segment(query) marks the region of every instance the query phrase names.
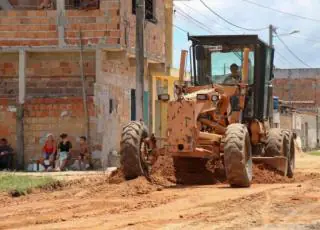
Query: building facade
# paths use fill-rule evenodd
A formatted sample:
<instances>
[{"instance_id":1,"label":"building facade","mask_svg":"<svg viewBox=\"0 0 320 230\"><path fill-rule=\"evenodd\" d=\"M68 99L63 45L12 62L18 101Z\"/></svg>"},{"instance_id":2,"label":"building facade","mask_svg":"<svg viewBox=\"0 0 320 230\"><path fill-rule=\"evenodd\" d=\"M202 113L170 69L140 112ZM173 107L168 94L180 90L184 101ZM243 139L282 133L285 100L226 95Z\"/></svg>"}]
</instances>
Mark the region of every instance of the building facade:
<instances>
[{"instance_id":1,"label":"building facade","mask_svg":"<svg viewBox=\"0 0 320 230\"><path fill-rule=\"evenodd\" d=\"M72 142L76 147L78 137L85 134L87 127L84 112L81 75L84 75L87 94L87 104L90 120L90 143L95 154L100 155L103 163L107 165L109 152L119 149L120 134L122 125L131 120L135 120L135 95L136 73L135 50L135 0L100 0L99 8L87 10L73 9L72 1L56 0L53 9L41 10L35 10L38 1L27 0L22 3L17 0L12 2L13 10L0 10L0 109L0 137L6 137L12 145L16 148L17 134L17 103L23 103L25 108L24 117L24 163L41 156L41 147L47 133L53 133L56 137L63 132L68 133ZM145 26L145 91L144 112L145 122L152 128L152 96L153 75L166 75L171 63L172 51L172 0L154 0L146 2L147 16Z\"/></svg>"},{"instance_id":2,"label":"building facade","mask_svg":"<svg viewBox=\"0 0 320 230\"><path fill-rule=\"evenodd\" d=\"M320 69L314 68L315 69L309 68L311 69L277 69L273 72L275 77L273 81L274 90L274 94L284 101L289 102L297 107L307 109L314 111L320 106Z\"/></svg>"},{"instance_id":3,"label":"building facade","mask_svg":"<svg viewBox=\"0 0 320 230\"><path fill-rule=\"evenodd\" d=\"M293 130L300 136L303 148L306 150L314 149L319 147L319 131L320 127L319 120L320 94L320 69L314 68L309 69L277 69L273 72L275 77L273 81L274 95L279 97L281 106L280 107L280 127Z\"/></svg>"}]
</instances>

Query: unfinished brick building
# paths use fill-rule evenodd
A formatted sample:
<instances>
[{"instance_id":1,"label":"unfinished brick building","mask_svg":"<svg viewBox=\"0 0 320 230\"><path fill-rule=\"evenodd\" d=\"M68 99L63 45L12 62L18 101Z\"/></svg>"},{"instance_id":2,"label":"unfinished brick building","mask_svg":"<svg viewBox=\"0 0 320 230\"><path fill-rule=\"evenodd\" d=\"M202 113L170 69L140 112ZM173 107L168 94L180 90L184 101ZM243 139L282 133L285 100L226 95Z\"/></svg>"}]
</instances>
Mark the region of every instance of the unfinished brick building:
<instances>
[{"instance_id":1,"label":"unfinished brick building","mask_svg":"<svg viewBox=\"0 0 320 230\"><path fill-rule=\"evenodd\" d=\"M90 137L93 150L97 152L102 151L102 161L107 165L107 156L112 149L118 150L120 127L131 119L135 119L135 58L135 0L100 0L99 10L85 10L71 9L70 1L56 0L54 10L34 10L40 1L28 0L23 1L29 8L22 8L18 1L12 1L13 6L20 10L0 10L0 137L7 137L12 145L16 147L17 135L16 130L17 118L17 103L24 103L24 165L32 158L35 159L41 156L41 145L47 133L53 133L57 136L64 131L69 134L75 146L77 137L84 134L86 129L82 99L82 89L80 61L80 30L83 49L83 70L86 83L90 121ZM150 112L153 73L159 75L164 74L171 63L172 43L172 0L153 0L146 2L148 8L146 17L145 32L145 109L146 121L150 126L152 121Z\"/></svg>"},{"instance_id":2,"label":"unfinished brick building","mask_svg":"<svg viewBox=\"0 0 320 230\"><path fill-rule=\"evenodd\" d=\"M288 103L297 108L308 110L316 112L320 105L320 69L314 68L315 69L309 68L311 69L276 69L274 73L275 77L273 81L274 90L274 94L287 103Z\"/></svg>"}]
</instances>

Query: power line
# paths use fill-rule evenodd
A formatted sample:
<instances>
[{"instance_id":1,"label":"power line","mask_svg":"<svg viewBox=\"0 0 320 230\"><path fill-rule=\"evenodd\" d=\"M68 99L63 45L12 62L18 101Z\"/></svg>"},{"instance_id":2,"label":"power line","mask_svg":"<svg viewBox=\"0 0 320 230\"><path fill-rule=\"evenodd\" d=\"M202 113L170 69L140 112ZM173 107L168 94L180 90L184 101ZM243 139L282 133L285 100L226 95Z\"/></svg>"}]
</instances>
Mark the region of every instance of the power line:
<instances>
[{"instance_id":1,"label":"power line","mask_svg":"<svg viewBox=\"0 0 320 230\"><path fill-rule=\"evenodd\" d=\"M298 60L304 65L310 68L312 68L311 66L307 64L294 53L287 45L280 37L277 33L276 34L275 32L276 36L279 40L292 55L293 56Z\"/></svg>"},{"instance_id":2,"label":"power line","mask_svg":"<svg viewBox=\"0 0 320 230\"><path fill-rule=\"evenodd\" d=\"M173 25L173 26L181 31L185 32L187 35L189 32L185 30L179 26L178 26L174 24Z\"/></svg>"},{"instance_id":3,"label":"power line","mask_svg":"<svg viewBox=\"0 0 320 230\"><path fill-rule=\"evenodd\" d=\"M207 32L212 33L214 32L206 25L193 17L183 11L184 10L178 9L180 10L176 10L176 12L185 18L192 20L193 22L207 31Z\"/></svg>"},{"instance_id":4,"label":"power line","mask_svg":"<svg viewBox=\"0 0 320 230\"><path fill-rule=\"evenodd\" d=\"M249 0L242 0L242 1L258 6L262 8L268 9L276 12L288 15L294 17L302 19L316 22L320 22L320 19L317 19L308 17L295 14L287 12L273 8L269 7L253 1Z\"/></svg>"},{"instance_id":5,"label":"power line","mask_svg":"<svg viewBox=\"0 0 320 230\"><path fill-rule=\"evenodd\" d=\"M209 28L202 23L190 16L182 13L180 11L176 11L178 14L189 21L190 21L205 31L209 33L214 33L209 29L211 28Z\"/></svg>"},{"instance_id":6,"label":"power line","mask_svg":"<svg viewBox=\"0 0 320 230\"><path fill-rule=\"evenodd\" d=\"M276 50L275 49L275 53L284 60L288 63L292 65L295 65L290 61L283 55L278 51ZM279 60L281 60L280 58Z\"/></svg>"},{"instance_id":7,"label":"power line","mask_svg":"<svg viewBox=\"0 0 320 230\"><path fill-rule=\"evenodd\" d=\"M211 8L202 0L199 1L208 9L208 10L221 19L227 23L233 26L244 30L251 31L261 31L267 29L268 29L268 27L260 28L254 29L256 28L247 28L239 26L229 21L217 13Z\"/></svg>"},{"instance_id":8,"label":"power line","mask_svg":"<svg viewBox=\"0 0 320 230\"><path fill-rule=\"evenodd\" d=\"M182 2L180 3L182 4L186 7L196 12L200 15L201 15L205 18L207 19L207 16L198 10L197 10ZM220 24L215 20L211 19L211 20L221 27L226 29L232 32L238 33L237 31L228 27L224 26Z\"/></svg>"}]
</instances>

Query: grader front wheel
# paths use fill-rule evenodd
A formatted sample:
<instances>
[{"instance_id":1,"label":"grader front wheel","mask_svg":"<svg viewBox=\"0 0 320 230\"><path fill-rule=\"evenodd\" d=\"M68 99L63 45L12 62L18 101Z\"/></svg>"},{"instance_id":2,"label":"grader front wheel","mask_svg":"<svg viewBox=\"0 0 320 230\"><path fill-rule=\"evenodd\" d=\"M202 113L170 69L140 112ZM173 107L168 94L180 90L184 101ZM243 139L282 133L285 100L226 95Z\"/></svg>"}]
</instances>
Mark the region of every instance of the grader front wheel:
<instances>
[{"instance_id":1,"label":"grader front wheel","mask_svg":"<svg viewBox=\"0 0 320 230\"><path fill-rule=\"evenodd\" d=\"M224 149L224 161L227 179L229 183L232 187L250 187L252 179L252 154L250 138L247 127L241 124L232 124L227 127Z\"/></svg>"},{"instance_id":2,"label":"grader front wheel","mask_svg":"<svg viewBox=\"0 0 320 230\"><path fill-rule=\"evenodd\" d=\"M124 127L121 138L120 149L120 156L121 166L126 180L134 179L140 176L147 174L148 168L144 160L144 157L142 153L143 145L143 139L148 136L148 132L146 127L143 122L133 121Z\"/></svg>"}]
</instances>

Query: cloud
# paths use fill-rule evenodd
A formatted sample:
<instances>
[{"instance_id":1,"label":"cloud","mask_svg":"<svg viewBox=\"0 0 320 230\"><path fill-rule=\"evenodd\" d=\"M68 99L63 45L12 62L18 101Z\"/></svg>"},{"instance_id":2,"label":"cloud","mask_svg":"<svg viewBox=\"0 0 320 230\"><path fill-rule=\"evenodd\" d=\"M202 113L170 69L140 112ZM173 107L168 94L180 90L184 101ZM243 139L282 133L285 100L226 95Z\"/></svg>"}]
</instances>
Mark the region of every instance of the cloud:
<instances>
[{"instance_id":1,"label":"cloud","mask_svg":"<svg viewBox=\"0 0 320 230\"><path fill-rule=\"evenodd\" d=\"M320 67L318 55L318 49L320 46L320 31L319 22L315 22L308 20L303 20L299 18L279 13L250 4L242 0L204 0L210 7L225 18L240 26L250 28L259 28L266 27L270 24L276 25L279 34L284 34L295 30L299 30L300 34L294 37L284 36L282 38L294 53L307 63L313 67ZM252 34L256 32L243 31L226 23L214 15L207 9L203 5L199 0L191 1L174 1L177 11L174 17L174 23L192 34L244 34ZM263 5L294 14L312 18L320 19L318 12L320 11L320 1L310 0L289 0L285 1L273 0L250 0ZM275 62L276 66L287 68L289 67L294 68L305 67L290 54L279 41L275 41L275 49L288 59L291 63L280 57L276 57ZM175 33L174 45L177 50L188 49L189 45L185 35L180 30L174 29ZM268 30L258 32L259 37L268 42ZM175 55L175 66L178 66L179 55ZM201 22L200 26L193 22L191 17ZM315 41L306 41L305 38L308 38ZM181 16L187 14L189 17ZM207 26L209 29L202 28Z\"/></svg>"}]
</instances>

